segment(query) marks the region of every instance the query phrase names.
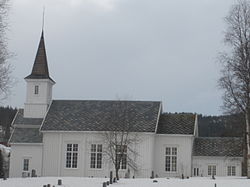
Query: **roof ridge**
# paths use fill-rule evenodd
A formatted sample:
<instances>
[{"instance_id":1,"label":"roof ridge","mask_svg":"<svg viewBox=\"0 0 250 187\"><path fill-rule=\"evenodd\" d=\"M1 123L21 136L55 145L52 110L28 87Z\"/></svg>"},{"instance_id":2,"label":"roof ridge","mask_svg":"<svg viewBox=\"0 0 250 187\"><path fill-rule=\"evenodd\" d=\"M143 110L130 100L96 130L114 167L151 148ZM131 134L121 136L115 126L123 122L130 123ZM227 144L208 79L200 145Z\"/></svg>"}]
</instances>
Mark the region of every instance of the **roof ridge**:
<instances>
[{"instance_id":1,"label":"roof ridge","mask_svg":"<svg viewBox=\"0 0 250 187\"><path fill-rule=\"evenodd\" d=\"M196 113L188 112L165 112L161 114L164 115L169 115L167 114L174 115L178 115L184 114L188 115L186 114L192 115L196 115Z\"/></svg>"},{"instance_id":2,"label":"roof ridge","mask_svg":"<svg viewBox=\"0 0 250 187\"><path fill-rule=\"evenodd\" d=\"M239 139L243 139L243 137L197 137L194 139L231 139L235 138Z\"/></svg>"},{"instance_id":3,"label":"roof ridge","mask_svg":"<svg viewBox=\"0 0 250 187\"><path fill-rule=\"evenodd\" d=\"M119 100L103 99L100 100L96 99L82 99L84 100L78 99L54 99L51 101L102 101L107 102L105 101L114 102L120 102L118 101L125 102L150 102L161 103L161 101L156 101L140 100Z\"/></svg>"}]
</instances>

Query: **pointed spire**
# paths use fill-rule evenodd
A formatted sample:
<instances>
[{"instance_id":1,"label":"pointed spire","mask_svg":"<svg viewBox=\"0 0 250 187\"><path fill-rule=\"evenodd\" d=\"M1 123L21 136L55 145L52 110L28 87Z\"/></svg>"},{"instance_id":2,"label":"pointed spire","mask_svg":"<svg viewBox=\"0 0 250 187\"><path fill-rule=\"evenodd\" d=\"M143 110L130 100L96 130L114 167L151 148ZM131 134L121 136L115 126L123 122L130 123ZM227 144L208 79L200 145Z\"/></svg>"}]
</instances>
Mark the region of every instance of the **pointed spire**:
<instances>
[{"instance_id":1,"label":"pointed spire","mask_svg":"<svg viewBox=\"0 0 250 187\"><path fill-rule=\"evenodd\" d=\"M49 74L48 66L47 62L47 58L46 54L44 38L43 29L41 35L41 36L37 52L31 74L24 79L49 79L53 81L54 82L50 77Z\"/></svg>"}]
</instances>

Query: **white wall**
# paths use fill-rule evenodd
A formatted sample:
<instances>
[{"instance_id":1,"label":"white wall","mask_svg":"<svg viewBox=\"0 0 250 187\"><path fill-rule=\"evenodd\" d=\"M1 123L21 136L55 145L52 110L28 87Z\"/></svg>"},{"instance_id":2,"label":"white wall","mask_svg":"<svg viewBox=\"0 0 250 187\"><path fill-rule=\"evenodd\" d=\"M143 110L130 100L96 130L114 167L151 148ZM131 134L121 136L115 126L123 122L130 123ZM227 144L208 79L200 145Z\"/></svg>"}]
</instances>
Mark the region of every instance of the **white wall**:
<instances>
[{"instance_id":1,"label":"white wall","mask_svg":"<svg viewBox=\"0 0 250 187\"><path fill-rule=\"evenodd\" d=\"M16 144L12 144L11 147L10 166L10 177L22 177L23 167L23 160L24 158L28 158L30 160L29 163L29 171L31 174L31 170L33 169L37 170L36 171L37 176L41 176L42 160L42 145L31 145L25 144L27 145Z\"/></svg>"},{"instance_id":2,"label":"white wall","mask_svg":"<svg viewBox=\"0 0 250 187\"><path fill-rule=\"evenodd\" d=\"M241 176L241 166L242 158L238 157L202 157L194 156L193 159L193 164L192 168L197 167L195 168L199 168L200 177L201 176L208 176L208 165L216 165L216 175L219 176L227 176L227 166L236 166L236 176Z\"/></svg>"},{"instance_id":3,"label":"white wall","mask_svg":"<svg viewBox=\"0 0 250 187\"><path fill-rule=\"evenodd\" d=\"M24 110L24 117L37 118L43 118L52 99L52 89L53 83L51 80L47 79L26 79L27 84L26 91L26 100ZM34 94L35 86L39 86L39 90L38 94Z\"/></svg>"},{"instance_id":4,"label":"white wall","mask_svg":"<svg viewBox=\"0 0 250 187\"><path fill-rule=\"evenodd\" d=\"M191 176L192 157L192 153L193 137L191 136L187 136L179 135L181 136L175 135L158 135L157 133L155 141L154 160L154 173L158 175L160 177L180 177L183 173L185 177L187 176ZM165 171L165 153L166 147L177 147L177 172L169 172Z\"/></svg>"},{"instance_id":5,"label":"white wall","mask_svg":"<svg viewBox=\"0 0 250 187\"><path fill-rule=\"evenodd\" d=\"M111 170L115 171L113 166L105 154L103 154L103 165L102 169L90 169L90 147L92 143L99 144L103 144L103 137L100 133L90 132L69 132L65 133L49 132L43 132L43 143L44 147L43 160L44 165L43 168L43 176L83 176L87 177L91 176L98 177L108 177ZM141 133L139 136L140 145L135 147L136 151L138 154L135 159L138 166L139 171L132 171L132 168L130 168L131 174L131 178L134 174L136 178L137 177L149 177L153 169L154 139L154 134L150 134L146 135ZM78 168L74 168L70 169L65 167L66 159L66 147L67 143L76 143L79 145L78 158ZM126 170L120 170L120 176L124 178ZM105 145L102 146L105 147Z\"/></svg>"},{"instance_id":6,"label":"white wall","mask_svg":"<svg viewBox=\"0 0 250 187\"><path fill-rule=\"evenodd\" d=\"M59 143L60 139L59 134L55 133L47 135L48 134L43 134L43 161L42 176L60 176L60 171L59 169L61 157L61 147Z\"/></svg>"}]
</instances>

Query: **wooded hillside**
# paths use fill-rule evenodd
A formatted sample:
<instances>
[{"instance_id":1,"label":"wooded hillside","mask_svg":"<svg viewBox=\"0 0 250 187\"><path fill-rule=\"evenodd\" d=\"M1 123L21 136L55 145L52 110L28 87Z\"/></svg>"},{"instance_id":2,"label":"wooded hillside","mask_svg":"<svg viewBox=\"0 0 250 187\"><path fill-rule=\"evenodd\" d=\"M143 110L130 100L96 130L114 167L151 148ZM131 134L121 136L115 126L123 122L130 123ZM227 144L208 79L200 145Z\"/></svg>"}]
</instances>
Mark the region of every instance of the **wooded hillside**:
<instances>
[{"instance_id":1,"label":"wooded hillside","mask_svg":"<svg viewBox=\"0 0 250 187\"><path fill-rule=\"evenodd\" d=\"M244 133L244 125L245 121L244 120L244 116L240 114L234 114L232 115L212 116L205 116L199 115L198 119L199 129L199 136L208 137L242 137Z\"/></svg>"},{"instance_id":2,"label":"wooded hillside","mask_svg":"<svg viewBox=\"0 0 250 187\"><path fill-rule=\"evenodd\" d=\"M2 129L2 131L0 128L0 142L7 142L10 136L11 126L10 128L11 124L11 123L16 113L17 109L15 108L9 107L10 106L6 107L0 107L0 125Z\"/></svg>"}]
</instances>

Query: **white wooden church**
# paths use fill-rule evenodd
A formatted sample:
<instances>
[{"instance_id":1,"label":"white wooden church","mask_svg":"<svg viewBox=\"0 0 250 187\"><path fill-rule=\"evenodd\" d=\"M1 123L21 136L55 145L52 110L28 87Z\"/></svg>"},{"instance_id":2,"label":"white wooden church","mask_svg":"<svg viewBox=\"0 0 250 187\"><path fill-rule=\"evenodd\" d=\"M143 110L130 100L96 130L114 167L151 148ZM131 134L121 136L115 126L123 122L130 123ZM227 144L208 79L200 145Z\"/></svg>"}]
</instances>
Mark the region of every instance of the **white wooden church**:
<instances>
[{"instance_id":1,"label":"white wooden church","mask_svg":"<svg viewBox=\"0 0 250 187\"><path fill-rule=\"evenodd\" d=\"M136 165L136 167L128 161L126 157L123 158L120 173L120 177L125 177L125 174L129 172L131 177L150 177L153 170L158 177L179 177L183 174L185 177L189 176L241 176L241 172L243 156L242 149L242 140L238 138L206 137L199 137L198 130L198 119L195 114L187 113L175 114L163 113L162 105L160 101L122 101L100 100L52 100L52 88L55 82L49 75L43 32L42 33L38 49L31 74L25 78L27 86L26 95L26 99L23 109L19 109L12 123L14 130L9 141L11 146L10 169L10 177L14 177L31 176L32 170L35 171L37 176L58 176L103 177L108 176L110 171L115 169L112 163L105 158L105 145L102 134L105 132L121 128L119 125L115 126L112 123L114 116L114 111L120 117L117 103L122 103L126 104L127 110L122 110L128 118L129 123L133 124L131 132L137 134L140 139L140 143L135 143L134 147L138 154L133 160Z\"/></svg>"}]
</instances>

